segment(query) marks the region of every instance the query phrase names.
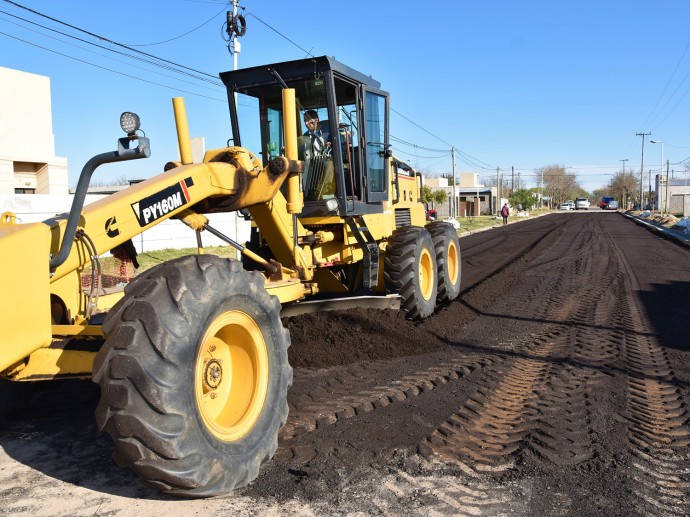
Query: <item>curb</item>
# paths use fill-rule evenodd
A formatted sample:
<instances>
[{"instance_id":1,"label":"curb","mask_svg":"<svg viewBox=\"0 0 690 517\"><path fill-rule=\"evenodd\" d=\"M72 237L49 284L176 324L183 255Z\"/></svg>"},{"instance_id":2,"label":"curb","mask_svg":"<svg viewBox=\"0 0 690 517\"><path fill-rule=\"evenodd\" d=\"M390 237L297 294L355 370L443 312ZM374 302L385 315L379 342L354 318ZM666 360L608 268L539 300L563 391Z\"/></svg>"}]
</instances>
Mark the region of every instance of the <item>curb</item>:
<instances>
[{"instance_id":1,"label":"curb","mask_svg":"<svg viewBox=\"0 0 690 517\"><path fill-rule=\"evenodd\" d=\"M649 231L669 240L673 241L687 248L690 248L690 235L688 235L671 230L659 224L645 220L637 216L622 212L618 212L623 216L634 221L638 225L649 230Z\"/></svg>"}]
</instances>

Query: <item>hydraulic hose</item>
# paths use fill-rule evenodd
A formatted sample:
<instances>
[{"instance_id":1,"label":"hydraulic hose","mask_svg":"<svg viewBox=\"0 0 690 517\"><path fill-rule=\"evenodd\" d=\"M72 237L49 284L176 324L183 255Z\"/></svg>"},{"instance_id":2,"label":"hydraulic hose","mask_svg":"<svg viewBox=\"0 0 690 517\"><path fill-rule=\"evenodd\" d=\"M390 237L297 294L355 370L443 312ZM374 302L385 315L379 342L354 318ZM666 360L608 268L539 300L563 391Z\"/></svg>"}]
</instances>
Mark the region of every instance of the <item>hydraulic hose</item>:
<instances>
[{"instance_id":1,"label":"hydraulic hose","mask_svg":"<svg viewBox=\"0 0 690 517\"><path fill-rule=\"evenodd\" d=\"M128 146L131 140L128 136L118 140L118 150L97 155L91 158L84 166L80 175L68 217L64 235L57 255L50 260L50 271L53 272L58 267L63 264L69 255L74 239L91 178L97 167L104 164L149 157L151 152L148 137L138 137L138 146L129 150Z\"/></svg>"}]
</instances>

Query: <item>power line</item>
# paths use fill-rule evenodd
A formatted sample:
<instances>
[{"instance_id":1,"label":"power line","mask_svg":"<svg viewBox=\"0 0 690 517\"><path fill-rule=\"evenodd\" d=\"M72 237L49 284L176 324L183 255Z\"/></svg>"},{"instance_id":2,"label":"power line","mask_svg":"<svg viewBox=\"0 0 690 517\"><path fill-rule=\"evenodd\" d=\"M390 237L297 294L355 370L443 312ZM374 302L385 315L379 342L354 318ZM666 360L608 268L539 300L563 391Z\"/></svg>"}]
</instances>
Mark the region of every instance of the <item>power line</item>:
<instances>
[{"instance_id":1,"label":"power line","mask_svg":"<svg viewBox=\"0 0 690 517\"><path fill-rule=\"evenodd\" d=\"M447 149L437 149L427 148L401 139L391 135L390 138L392 140L402 144L407 145L414 148L426 151L433 152L443 153L445 155L449 155L450 151Z\"/></svg>"},{"instance_id":2,"label":"power line","mask_svg":"<svg viewBox=\"0 0 690 517\"><path fill-rule=\"evenodd\" d=\"M120 75L133 79L165 88L213 100L223 102L227 101L224 99L220 99L184 90L141 78L102 66L74 57L22 39L12 35L0 31L0 34L8 37L36 47L79 62L104 70Z\"/></svg>"},{"instance_id":3,"label":"power line","mask_svg":"<svg viewBox=\"0 0 690 517\"><path fill-rule=\"evenodd\" d=\"M391 111L395 113L419 129L441 142L445 144L451 148L455 147L458 155L467 163L480 169L491 170L496 169L493 166L483 161L473 157L468 154L461 151L455 146L449 143L421 126L391 107Z\"/></svg>"},{"instance_id":4,"label":"power line","mask_svg":"<svg viewBox=\"0 0 690 517\"><path fill-rule=\"evenodd\" d=\"M157 45L181 38L205 25L215 18L219 13L197 27L183 34L161 42L146 44L124 44L110 39L77 26L47 15L10 0L3 0L8 4L87 35L100 41L108 43L140 55L131 55L37 23L4 11L1 13L64 36L129 58L138 60L150 65L160 67L198 80L210 82L216 85L221 86L215 76L131 47ZM89 62L22 39L5 33L0 33L6 36L36 47L88 65L141 81L171 89L176 89L156 82L147 80ZM493 170L493 166L457 149L458 157L466 163L479 169L488 170ZM250 12L251 16L310 56L311 52L305 49L257 16ZM441 138L427 130L392 108L390 109L413 125L449 147L455 147ZM447 155L449 151L426 148L401 140L397 140L402 144L433 152L442 152ZM183 90L178 91L219 101L219 99ZM224 10L229 2L223 2ZM143 58L139 56L145 56L150 59ZM191 74L184 69L195 73Z\"/></svg>"},{"instance_id":5,"label":"power line","mask_svg":"<svg viewBox=\"0 0 690 517\"><path fill-rule=\"evenodd\" d=\"M162 41L154 43L142 44L128 44L129 46L134 47L154 46L170 42L182 38L206 25L214 19L220 14L224 12L229 5L229 2L224 2L223 8L217 13L207 20L200 25L178 36Z\"/></svg>"},{"instance_id":6,"label":"power line","mask_svg":"<svg viewBox=\"0 0 690 517\"><path fill-rule=\"evenodd\" d=\"M8 15L26 22L56 33L76 40L95 47L135 60L187 76L191 78L208 82L208 80L186 72L178 70L172 67L113 49L108 48L68 34L50 28L0 10L0 13ZM8 20L3 21L14 25L23 29L60 42L86 52L89 52L98 56L159 75L189 84L196 84L180 78L176 78L162 73L116 59L47 34ZM197 84L197 86L204 88L211 89L211 87ZM216 82L216 86L222 86L221 82Z\"/></svg>"},{"instance_id":7,"label":"power line","mask_svg":"<svg viewBox=\"0 0 690 517\"><path fill-rule=\"evenodd\" d=\"M650 120L650 118L659 104L670 85L685 55L690 47L690 40L685 48L665 86L655 104L642 125L642 127L646 127L648 122L650 123L659 115L655 115L655 117ZM678 89L687 78L689 74L686 74L664 105L661 109L663 110L670 100L675 94Z\"/></svg>"},{"instance_id":8,"label":"power line","mask_svg":"<svg viewBox=\"0 0 690 517\"><path fill-rule=\"evenodd\" d=\"M253 12L248 12L248 16L252 16L267 27L291 43L304 52L306 56L310 56L313 57L313 54L309 51L303 48L295 42L264 21L257 16Z\"/></svg>"},{"instance_id":9,"label":"power line","mask_svg":"<svg viewBox=\"0 0 690 517\"><path fill-rule=\"evenodd\" d=\"M217 79L214 75L203 72L148 53L142 51L112 40L55 18L39 12L17 3L11 0L3 0L7 3L19 8L30 12L41 17L48 19L54 22L68 27L97 39L149 57L163 62L213 78L214 80Z\"/></svg>"}]
</instances>

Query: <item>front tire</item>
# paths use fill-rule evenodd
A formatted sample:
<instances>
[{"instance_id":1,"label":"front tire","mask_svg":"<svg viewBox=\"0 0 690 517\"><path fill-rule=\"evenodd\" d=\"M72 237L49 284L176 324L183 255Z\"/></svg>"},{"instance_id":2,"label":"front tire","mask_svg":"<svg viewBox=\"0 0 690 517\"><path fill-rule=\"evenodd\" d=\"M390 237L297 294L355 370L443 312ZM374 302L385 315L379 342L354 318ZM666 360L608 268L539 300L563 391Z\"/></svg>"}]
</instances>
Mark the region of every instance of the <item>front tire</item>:
<instances>
[{"instance_id":1,"label":"front tire","mask_svg":"<svg viewBox=\"0 0 690 517\"><path fill-rule=\"evenodd\" d=\"M437 268L434 247L430 234L425 228L409 226L396 230L391 237L386 248L384 260L384 276L386 289L389 293L400 294L402 298L401 308L405 311L408 318L415 320L421 320L433 314L436 305L437 289Z\"/></svg>"},{"instance_id":2,"label":"front tire","mask_svg":"<svg viewBox=\"0 0 690 517\"><path fill-rule=\"evenodd\" d=\"M456 299L460 292L461 278L461 255L458 235L456 230L451 224L443 222L435 222L430 224L426 227L431 235L436 255L438 279L437 305L441 305L446 304Z\"/></svg>"},{"instance_id":3,"label":"front tire","mask_svg":"<svg viewBox=\"0 0 690 517\"><path fill-rule=\"evenodd\" d=\"M103 326L107 339L94 364L93 380L101 386L101 399L96 409L98 428L109 433L114 443L113 457L119 465L134 470L144 485L172 494L190 497L205 497L227 492L247 484L257 477L260 466L271 458L277 447L278 432L287 419L287 390L292 382L292 370L286 357L291 338L280 321L280 303L264 289L264 278L259 272L245 272L240 262L206 255L180 258L160 265L138 276L125 290L125 296L109 313Z\"/></svg>"}]
</instances>

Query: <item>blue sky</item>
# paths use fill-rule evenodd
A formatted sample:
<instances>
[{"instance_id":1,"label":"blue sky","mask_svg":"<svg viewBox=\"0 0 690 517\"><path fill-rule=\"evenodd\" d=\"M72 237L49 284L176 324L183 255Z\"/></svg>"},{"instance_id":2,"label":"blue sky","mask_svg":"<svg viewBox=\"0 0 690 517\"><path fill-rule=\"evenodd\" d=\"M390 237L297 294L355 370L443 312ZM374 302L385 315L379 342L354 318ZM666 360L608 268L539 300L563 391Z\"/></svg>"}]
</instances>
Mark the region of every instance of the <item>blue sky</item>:
<instances>
[{"instance_id":1,"label":"blue sky","mask_svg":"<svg viewBox=\"0 0 690 517\"><path fill-rule=\"evenodd\" d=\"M553 163L567 167L588 191L601 187L625 164L626 170L640 171L642 139L635 133L646 132L645 171L661 168L661 146L649 143L650 139L664 141L664 157L678 176L690 160L690 3L686 0L513 1L505 0L417 2L295 2L246 0L239 2L248 25L238 57L239 68L326 54L378 80L391 95L391 133L396 139L394 152L427 175L451 171L450 146L457 147L456 172L478 172L483 179L495 178L497 166L509 178L513 167L525 186L537 186L533 170ZM171 103L172 96L185 96L191 136L205 136L207 148L224 147L231 134L224 89L217 84L179 75L107 50L128 51L0 0L0 65L50 77L56 154L69 159L70 185L75 185L80 169L91 155L113 150L120 133L118 118L123 110L137 111L152 147L151 159L103 167L93 180L151 177L178 155ZM214 76L234 66L221 34L227 6L220 0L173 0L132 3L74 0L52 1L20 0L16 3L108 39ZM100 48L54 33L54 29L104 46Z\"/></svg>"}]
</instances>

